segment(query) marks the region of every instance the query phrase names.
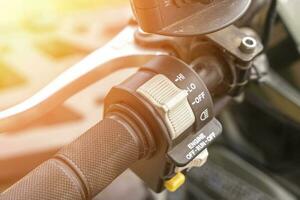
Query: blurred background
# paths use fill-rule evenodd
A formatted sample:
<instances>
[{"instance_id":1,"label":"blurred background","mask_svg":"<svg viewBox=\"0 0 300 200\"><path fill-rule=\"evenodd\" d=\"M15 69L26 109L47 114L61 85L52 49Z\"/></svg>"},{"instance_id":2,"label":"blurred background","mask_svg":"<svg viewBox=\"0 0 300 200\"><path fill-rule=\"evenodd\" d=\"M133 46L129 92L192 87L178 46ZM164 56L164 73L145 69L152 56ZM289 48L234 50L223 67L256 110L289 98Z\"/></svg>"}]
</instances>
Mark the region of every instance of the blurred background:
<instances>
[{"instance_id":1,"label":"blurred background","mask_svg":"<svg viewBox=\"0 0 300 200\"><path fill-rule=\"evenodd\" d=\"M29 96L56 76L56 75L94 49L100 46L121 29L121 28L127 21L131 11L124 6L129 4L127 1L113 0L108 3L100 0L86 1L77 0L73 1L45 0L40 1L26 0L15 0L11 1L0 1L1 14L0 23L0 90L1 91L0 108L7 107L20 101L20 98L25 98ZM4 93L9 93L7 99ZM13 91L15 93L11 99Z\"/></svg>"},{"instance_id":2,"label":"blurred background","mask_svg":"<svg viewBox=\"0 0 300 200\"><path fill-rule=\"evenodd\" d=\"M112 0L108 1L102 0L38 0L14 0L8 1L0 0L0 105L0 110L10 107L26 99L45 86L59 74L80 60L95 49L100 47L120 31L128 23L131 13L128 0ZM63 145L69 143L102 118L102 100L108 90L114 85L126 78L131 72L130 70L115 74L83 91L37 121L27 126L13 132L0 134L0 191L2 191L52 155ZM126 172L124 176L132 180L133 175ZM135 196L143 195L143 190L135 192ZM126 187L117 186L119 190L126 190ZM137 178L132 182L140 182ZM104 199L108 198L104 193ZM112 192L106 192L111 196ZM136 186L131 184L131 188Z\"/></svg>"}]
</instances>

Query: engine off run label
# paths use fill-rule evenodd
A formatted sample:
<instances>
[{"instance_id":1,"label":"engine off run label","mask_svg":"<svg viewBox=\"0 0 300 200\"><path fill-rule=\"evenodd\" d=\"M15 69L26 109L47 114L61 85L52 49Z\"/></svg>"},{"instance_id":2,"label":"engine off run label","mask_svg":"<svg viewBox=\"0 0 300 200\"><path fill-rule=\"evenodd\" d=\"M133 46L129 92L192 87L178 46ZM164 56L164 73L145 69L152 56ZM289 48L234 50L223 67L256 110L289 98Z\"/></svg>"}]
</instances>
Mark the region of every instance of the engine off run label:
<instances>
[{"instance_id":1,"label":"engine off run label","mask_svg":"<svg viewBox=\"0 0 300 200\"><path fill-rule=\"evenodd\" d=\"M187 145L191 151L186 155L186 159L192 161L196 154L200 153L216 138L216 134L213 132L207 136L203 133L200 134L194 141Z\"/></svg>"},{"instance_id":2,"label":"engine off run label","mask_svg":"<svg viewBox=\"0 0 300 200\"><path fill-rule=\"evenodd\" d=\"M213 120L206 125L196 134L191 135L186 138L186 139L176 146L170 151L169 150L168 155L171 159L178 167L182 167L186 165L193 160L205 149L220 135L222 131L222 127L220 123L214 118Z\"/></svg>"}]
</instances>

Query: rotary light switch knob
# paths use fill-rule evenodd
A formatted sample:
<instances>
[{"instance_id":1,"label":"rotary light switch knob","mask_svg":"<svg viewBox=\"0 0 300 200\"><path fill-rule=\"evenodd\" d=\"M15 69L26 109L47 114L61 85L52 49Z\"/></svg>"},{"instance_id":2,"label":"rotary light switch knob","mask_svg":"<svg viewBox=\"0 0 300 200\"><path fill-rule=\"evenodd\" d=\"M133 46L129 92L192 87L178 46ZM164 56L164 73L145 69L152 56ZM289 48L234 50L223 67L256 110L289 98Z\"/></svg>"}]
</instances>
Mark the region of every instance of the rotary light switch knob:
<instances>
[{"instance_id":1,"label":"rotary light switch knob","mask_svg":"<svg viewBox=\"0 0 300 200\"><path fill-rule=\"evenodd\" d=\"M174 83L165 76L161 74L155 76L140 87L137 90L138 93L148 100L151 104L157 108L168 129L170 136L172 140L176 138L182 134L186 130L195 122L195 116L188 102L187 98L188 94L186 90L179 89Z\"/></svg>"}]
</instances>

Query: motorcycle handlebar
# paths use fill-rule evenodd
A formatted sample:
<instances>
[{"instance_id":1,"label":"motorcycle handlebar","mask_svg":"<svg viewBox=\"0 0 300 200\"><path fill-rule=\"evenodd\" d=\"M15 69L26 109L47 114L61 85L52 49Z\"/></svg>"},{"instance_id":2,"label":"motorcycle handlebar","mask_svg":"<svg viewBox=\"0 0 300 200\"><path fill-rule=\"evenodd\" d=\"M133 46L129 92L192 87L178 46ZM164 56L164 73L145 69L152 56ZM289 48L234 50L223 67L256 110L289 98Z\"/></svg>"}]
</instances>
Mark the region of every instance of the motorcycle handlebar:
<instances>
[{"instance_id":1,"label":"motorcycle handlebar","mask_svg":"<svg viewBox=\"0 0 300 200\"><path fill-rule=\"evenodd\" d=\"M115 118L106 118L97 124L76 140L61 150L52 158L42 164L6 191L0 197L1 200L32 200L49 199L84 200L91 199L101 191L132 164L139 160L140 154L139 146L134 129L125 121L114 117Z\"/></svg>"}]
</instances>

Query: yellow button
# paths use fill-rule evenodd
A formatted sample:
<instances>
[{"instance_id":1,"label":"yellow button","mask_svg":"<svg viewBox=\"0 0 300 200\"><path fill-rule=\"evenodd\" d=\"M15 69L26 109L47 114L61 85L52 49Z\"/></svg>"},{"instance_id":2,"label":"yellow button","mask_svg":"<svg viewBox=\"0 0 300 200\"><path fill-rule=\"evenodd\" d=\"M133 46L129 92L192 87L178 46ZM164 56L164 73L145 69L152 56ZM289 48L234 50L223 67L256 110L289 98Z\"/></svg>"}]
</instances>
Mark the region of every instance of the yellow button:
<instances>
[{"instance_id":1,"label":"yellow button","mask_svg":"<svg viewBox=\"0 0 300 200\"><path fill-rule=\"evenodd\" d=\"M167 190L171 192L175 192L178 189L184 184L185 180L185 175L179 172L180 173L177 173L174 177L169 180L165 181L164 185Z\"/></svg>"}]
</instances>

